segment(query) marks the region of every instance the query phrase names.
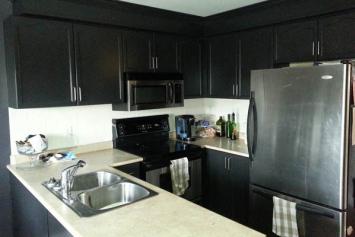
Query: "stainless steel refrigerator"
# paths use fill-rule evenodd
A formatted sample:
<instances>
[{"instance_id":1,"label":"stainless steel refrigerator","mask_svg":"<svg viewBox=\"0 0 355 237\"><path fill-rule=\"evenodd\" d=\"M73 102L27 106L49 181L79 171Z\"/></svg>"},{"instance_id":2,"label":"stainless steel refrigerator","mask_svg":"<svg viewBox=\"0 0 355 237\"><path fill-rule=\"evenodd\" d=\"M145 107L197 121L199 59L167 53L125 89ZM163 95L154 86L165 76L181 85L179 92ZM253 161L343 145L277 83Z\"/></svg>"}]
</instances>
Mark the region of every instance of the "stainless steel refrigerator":
<instances>
[{"instance_id":1,"label":"stainless steel refrigerator","mask_svg":"<svg viewBox=\"0 0 355 237\"><path fill-rule=\"evenodd\" d=\"M304 67L292 67L276 69L252 71L251 80L251 96L248 117L248 148L251 161L249 220L250 226L270 236L274 236L272 232L272 225L273 195L297 203L297 220L300 237L323 237L354 236L355 228L353 213L354 205L354 172L351 148L351 123L352 119L351 92L351 64L324 65Z\"/></svg>"}]
</instances>

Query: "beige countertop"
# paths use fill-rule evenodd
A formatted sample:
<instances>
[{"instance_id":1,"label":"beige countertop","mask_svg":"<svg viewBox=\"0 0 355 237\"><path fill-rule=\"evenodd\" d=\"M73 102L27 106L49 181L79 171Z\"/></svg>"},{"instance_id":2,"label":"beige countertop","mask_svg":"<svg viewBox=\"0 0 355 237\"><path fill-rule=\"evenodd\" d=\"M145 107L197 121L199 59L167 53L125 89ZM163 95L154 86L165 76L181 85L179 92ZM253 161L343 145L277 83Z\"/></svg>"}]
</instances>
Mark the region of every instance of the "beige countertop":
<instances>
[{"instance_id":1,"label":"beige countertop","mask_svg":"<svg viewBox=\"0 0 355 237\"><path fill-rule=\"evenodd\" d=\"M248 152L247 145L243 139L233 140L227 139L229 138L219 137L214 137L212 138L198 138L194 141L188 142L186 143L197 145L205 148L212 149L220 151L237 155L247 157L249 157Z\"/></svg>"},{"instance_id":2,"label":"beige countertop","mask_svg":"<svg viewBox=\"0 0 355 237\"><path fill-rule=\"evenodd\" d=\"M54 176L58 177L62 169L74 162L59 162L44 168L28 171L17 169L15 165L9 165L8 169L39 201L73 236L94 237L98 236L143 237L193 237L197 236L216 237L221 236L225 237L229 236L238 237L258 237L263 235L251 229L217 214L186 200L115 169L111 166L117 166L141 161L141 158L119 150L110 149L94 152L81 154L77 155L80 159L84 160L88 163L84 168L80 169L78 173L85 173L98 170L107 170L118 174L157 192L157 195L147 199L91 217L80 217L45 188L40 184L44 181Z\"/></svg>"}]
</instances>

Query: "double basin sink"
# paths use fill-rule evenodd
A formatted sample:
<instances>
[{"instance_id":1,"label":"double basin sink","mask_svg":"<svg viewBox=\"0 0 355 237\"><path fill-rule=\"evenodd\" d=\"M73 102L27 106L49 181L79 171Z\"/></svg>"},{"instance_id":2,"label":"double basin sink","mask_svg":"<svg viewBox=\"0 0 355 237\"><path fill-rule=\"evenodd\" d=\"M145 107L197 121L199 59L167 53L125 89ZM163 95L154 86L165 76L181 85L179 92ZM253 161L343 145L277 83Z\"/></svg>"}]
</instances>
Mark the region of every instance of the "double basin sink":
<instances>
[{"instance_id":1,"label":"double basin sink","mask_svg":"<svg viewBox=\"0 0 355 237\"><path fill-rule=\"evenodd\" d=\"M50 182L44 182L43 185L63 202L75 211L78 215L86 217L94 215L133 203L150 197L156 195L157 193L140 185L118 175L107 171L98 171L74 176L73 183L71 189L71 198L69 199L64 198L60 190L52 186Z\"/></svg>"}]
</instances>

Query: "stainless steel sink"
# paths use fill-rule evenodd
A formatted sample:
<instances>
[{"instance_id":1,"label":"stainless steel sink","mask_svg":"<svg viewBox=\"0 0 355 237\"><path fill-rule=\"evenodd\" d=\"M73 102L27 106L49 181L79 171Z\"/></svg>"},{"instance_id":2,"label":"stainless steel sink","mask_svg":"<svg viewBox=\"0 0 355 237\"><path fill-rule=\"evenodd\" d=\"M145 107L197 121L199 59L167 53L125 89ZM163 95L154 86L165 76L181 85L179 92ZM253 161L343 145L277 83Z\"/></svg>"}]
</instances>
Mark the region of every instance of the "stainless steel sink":
<instances>
[{"instance_id":1,"label":"stainless steel sink","mask_svg":"<svg viewBox=\"0 0 355 237\"><path fill-rule=\"evenodd\" d=\"M128 204L144 199L150 195L150 191L134 183L124 181L120 183L93 190L92 191L84 192L78 195L78 200L84 205L96 210L104 210L109 209Z\"/></svg>"},{"instance_id":2,"label":"stainless steel sink","mask_svg":"<svg viewBox=\"0 0 355 237\"><path fill-rule=\"evenodd\" d=\"M72 192L84 190L87 190L95 188L102 187L116 183L122 180L123 179L119 176L115 174L109 172L103 171L96 171L98 172L94 172L80 175L74 176L73 185L71 189Z\"/></svg>"},{"instance_id":3,"label":"stainless steel sink","mask_svg":"<svg viewBox=\"0 0 355 237\"><path fill-rule=\"evenodd\" d=\"M80 216L86 217L98 214L120 207L125 206L150 197L157 195L157 193L136 183L111 172L103 171L97 171L90 173L74 176L73 185L72 185L70 198L64 198L62 190L60 189L60 185L53 185L53 182L47 181L41 184L45 187L62 201L76 212Z\"/></svg>"}]
</instances>

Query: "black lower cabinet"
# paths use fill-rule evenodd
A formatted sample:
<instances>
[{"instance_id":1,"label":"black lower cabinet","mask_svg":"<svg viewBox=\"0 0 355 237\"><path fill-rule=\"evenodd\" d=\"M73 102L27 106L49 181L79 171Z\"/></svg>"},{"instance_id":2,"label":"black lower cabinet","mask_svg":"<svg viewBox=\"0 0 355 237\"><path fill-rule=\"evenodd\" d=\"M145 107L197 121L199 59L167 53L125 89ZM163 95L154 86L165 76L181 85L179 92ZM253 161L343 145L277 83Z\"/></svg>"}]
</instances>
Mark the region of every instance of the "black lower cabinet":
<instances>
[{"instance_id":1,"label":"black lower cabinet","mask_svg":"<svg viewBox=\"0 0 355 237\"><path fill-rule=\"evenodd\" d=\"M207 153L205 167L205 178L204 189L205 196L204 201L206 208L207 208L224 216L243 224L247 224L248 207L249 173L249 159L247 158L213 150L207 149Z\"/></svg>"},{"instance_id":2,"label":"black lower cabinet","mask_svg":"<svg viewBox=\"0 0 355 237\"><path fill-rule=\"evenodd\" d=\"M30 236L43 237L70 237L71 235L46 209L17 179L17 178L11 175L10 177L11 183L12 200L13 212L13 219L14 237L26 237Z\"/></svg>"},{"instance_id":3,"label":"black lower cabinet","mask_svg":"<svg viewBox=\"0 0 355 237\"><path fill-rule=\"evenodd\" d=\"M48 211L48 236L51 237L71 237L72 235L59 223L55 217L53 217Z\"/></svg>"}]
</instances>

